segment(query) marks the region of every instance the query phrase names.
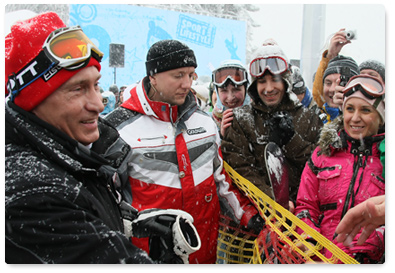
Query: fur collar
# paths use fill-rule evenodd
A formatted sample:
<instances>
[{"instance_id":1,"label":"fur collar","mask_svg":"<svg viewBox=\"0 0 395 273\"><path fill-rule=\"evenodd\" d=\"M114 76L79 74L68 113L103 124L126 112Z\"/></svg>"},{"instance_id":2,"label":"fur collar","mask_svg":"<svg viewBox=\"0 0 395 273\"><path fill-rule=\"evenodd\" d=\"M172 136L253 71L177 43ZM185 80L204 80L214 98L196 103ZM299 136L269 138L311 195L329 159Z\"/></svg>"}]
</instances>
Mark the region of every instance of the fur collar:
<instances>
[{"instance_id":1,"label":"fur collar","mask_svg":"<svg viewBox=\"0 0 395 273\"><path fill-rule=\"evenodd\" d=\"M341 149L346 149L350 145L350 150L356 150L360 151L361 149L367 151L371 151L372 146L376 143L380 143L385 137L385 133L366 137L362 141L354 139L349 136L344 129L343 116L344 115L340 115L330 123L326 123L322 129L318 143L321 150L321 154L323 154L327 156L331 156L334 151Z\"/></svg>"},{"instance_id":2,"label":"fur collar","mask_svg":"<svg viewBox=\"0 0 395 273\"><path fill-rule=\"evenodd\" d=\"M340 131L344 129L343 121L343 117L344 116L340 115L330 123L326 123L323 127L320 136L320 140L319 138L318 144L321 150L322 154L329 156L330 156L333 150L336 149L340 149L344 147L343 142L340 136Z\"/></svg>"}]
</instances>

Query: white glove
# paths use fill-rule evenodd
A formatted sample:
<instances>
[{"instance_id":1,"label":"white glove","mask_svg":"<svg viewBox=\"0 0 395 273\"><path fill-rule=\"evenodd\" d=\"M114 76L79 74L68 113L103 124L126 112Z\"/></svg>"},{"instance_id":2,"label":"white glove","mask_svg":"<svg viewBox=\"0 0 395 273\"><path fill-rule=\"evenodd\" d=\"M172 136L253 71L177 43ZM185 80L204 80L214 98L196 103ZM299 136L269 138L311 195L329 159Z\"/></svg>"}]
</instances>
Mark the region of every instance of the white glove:
<instances>
[{"instance_id":1,"label":"white glove","mask_svg":"<svg viewBox=\"0 0 395 273\"><path fill-rule=\"evenodd\" d=\"M185 211L172 209L148 209L138 213L137 219L133 220L131 224L131 228L130 232L131 236L139 238L148 237L150 238L150 257L154 260L160 263L188 263L188 258L190 254L200 249L201 245L200 238L193 224L193 217ZM168 251L173 249L174 253Z\"/></svg>"},{"instance_id":2,"label":"white glove","mask_svg":"<svg viewBox=\"0 0 395 273\"><path fill-rule=\"evenodd\" d=\"M177 255L183 260L184 264L190 263L188 259L190 254L195 252L200 249L201 245L200 238L196 229L190 220L186 218L181 218L184 216L178 215L175 222L172 227L173 233L173 239L174 247L173 249L176 255Z\"/></svg>"}]
</instances>

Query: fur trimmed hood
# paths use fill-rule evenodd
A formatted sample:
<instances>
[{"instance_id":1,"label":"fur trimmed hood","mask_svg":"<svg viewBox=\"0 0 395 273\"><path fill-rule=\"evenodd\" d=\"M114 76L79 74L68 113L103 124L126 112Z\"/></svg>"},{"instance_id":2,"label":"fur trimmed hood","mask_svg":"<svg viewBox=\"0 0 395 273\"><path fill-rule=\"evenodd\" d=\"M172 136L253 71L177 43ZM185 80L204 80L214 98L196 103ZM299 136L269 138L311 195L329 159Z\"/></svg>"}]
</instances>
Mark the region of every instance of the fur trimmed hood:
<instances>
[{"instance_id":1,"label":"fur trimmed hood","mask_svg":"<svg viewBox=\"0 0 395 273\"><path fill-rule=\"evenodd\" d=\"M329 123L327 123L323 126L318 143L319 146L321 150L324 155L330 156L333 150L336 149L340 149L344 147L345 147L340 135L340 131L344 129L343 120L343 116L341 115Z\"/></svg>"},{"instance_id":2,"label":"fur trimmed hood","mask_svg":"<svg viewBox=\"0 0 395 273\"><path fill-rule=\"evenodd\" d=\"M261 47L260 47L253 53L251 63L256 59L261 58L275 57L279 57L283 59L287 62L288 66L288 70L281 74L281 77L285 83L286 87L285 93L289 95L290 99L293 100L299 101L292 91L293 80L292 79L292 72L290 67L290 63L288 58L283 51L279 46L275 40L271 39L268 39L264 41ZM260 101L259 95L257 93L257 78L250 74L251 78L251 83L247 91L251 98L256 102ZM293 94L294 96L290 95Z\"/></svg>"}]
</instances>

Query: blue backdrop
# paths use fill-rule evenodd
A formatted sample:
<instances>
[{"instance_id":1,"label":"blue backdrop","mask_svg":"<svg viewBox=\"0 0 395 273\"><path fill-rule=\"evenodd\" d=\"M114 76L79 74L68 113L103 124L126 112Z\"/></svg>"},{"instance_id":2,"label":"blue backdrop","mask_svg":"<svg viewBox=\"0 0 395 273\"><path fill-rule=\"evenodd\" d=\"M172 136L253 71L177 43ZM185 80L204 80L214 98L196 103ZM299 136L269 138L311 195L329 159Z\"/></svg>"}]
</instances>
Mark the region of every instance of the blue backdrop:
<instances>
[{"instance_id":1,"label":"blue backdrop","mask_svg":"<svg viewBox=\"0 0 395 273\"><path fill-rule=\"evenodd\" d=\"M109 86L115 82L118 86L131 84L140 80L146 75L145 60L148 49L155 42L164 39L176 39L185 43L194 50L198 64L196 71L198 76L207 75L211 77L211 70L219 65L221 61L228 59L238 59L245 63L246 41L246 22L231 20L158 9L119 4L115 5L101 4L96 5L90 4L82 4L80 5L70 5L70 20L69 25L80 25L89 38L94 42L105 55L102 62L102 78L100 82L104 90L108 90ZM125 45L125 56L124 67L115 69L109 66L109 43Z\"/></svg>"}]
</instances>

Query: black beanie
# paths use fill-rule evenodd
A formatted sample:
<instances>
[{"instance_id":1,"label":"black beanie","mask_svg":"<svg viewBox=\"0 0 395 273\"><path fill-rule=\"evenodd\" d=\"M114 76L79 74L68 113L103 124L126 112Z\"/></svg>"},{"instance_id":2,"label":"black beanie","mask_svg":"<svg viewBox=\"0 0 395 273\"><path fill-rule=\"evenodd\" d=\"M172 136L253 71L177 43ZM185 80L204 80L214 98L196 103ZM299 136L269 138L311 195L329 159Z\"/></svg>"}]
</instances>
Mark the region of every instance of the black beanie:
<instances>
[{"instance_id":1,"label":"black beanie","mask_svg":"<svg viewBox=\"0 0 395 273\"><path fill-rule=\"evenodd\" d=\"M359 75L360 71L358 66L354 59L345 56L339 55L329 61L327 68L324 73L323 78L323 82L327 76L331 74L340 74L341 72L341 67L349 67L351 72L352 76Z\"/></svg>"},{"instance_id":2,"label":"black beanie","mask_svg":"<svg viewBox=\"0 0 395 273\"><path fill-rule=\"evenodd\" d=\"M384 83L385 83L385 66L381 63L375 60L369 60L362 62L359 66L360 71L361 71L365 69L371 69L377 72L381 77Z\"/></svg>"},{"instance_id":3,"label":"black beanie","mask_svg":"<svg viewBox=\"0 0 395 273\"><path fill-rule=\"evenodd\" d=\"M158 73L178 68L185 67L197 67L196 59L193 51L185 44L179 41L175 40L161 40L152 45L147 54L146 64L146 68L147 76L151 76Z\"/></svg>"}]
</instances>

